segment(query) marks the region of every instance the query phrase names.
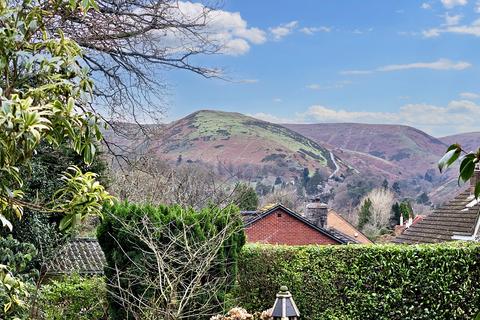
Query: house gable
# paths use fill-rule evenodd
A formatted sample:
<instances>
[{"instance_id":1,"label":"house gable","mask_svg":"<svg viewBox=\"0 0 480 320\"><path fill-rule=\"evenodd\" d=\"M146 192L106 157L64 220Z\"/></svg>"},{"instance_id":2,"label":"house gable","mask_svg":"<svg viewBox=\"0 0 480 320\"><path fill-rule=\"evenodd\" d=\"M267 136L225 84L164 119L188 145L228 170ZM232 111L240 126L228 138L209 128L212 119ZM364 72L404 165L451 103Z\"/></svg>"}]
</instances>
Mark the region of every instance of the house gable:
<instances>
[{"instance_id":1,"label":"house gable","mask_svg":"<svg viewBox=\"0 0 480 320\"><path fill-rule=\"evenodd\" d=\"M290 210L280 205L278 205L273 208L260 215L246 223L245 230L248 242L252 242L274 244L297 245L320 244L326 245L331 244L335 245L344 243L344 241L331 234L326 230L321 229L312 224L302 217Z\"/></svg>"}]
</instances>

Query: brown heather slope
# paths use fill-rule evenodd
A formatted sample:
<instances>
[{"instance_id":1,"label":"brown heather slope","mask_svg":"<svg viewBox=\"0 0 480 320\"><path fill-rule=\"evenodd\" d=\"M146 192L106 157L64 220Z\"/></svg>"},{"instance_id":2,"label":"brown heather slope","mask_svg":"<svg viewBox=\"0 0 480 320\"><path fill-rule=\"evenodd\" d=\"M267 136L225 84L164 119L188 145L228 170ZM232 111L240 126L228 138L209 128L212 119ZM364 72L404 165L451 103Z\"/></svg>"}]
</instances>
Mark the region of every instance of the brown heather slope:
<instances>
[{"instance_id":1,"label":"brown heather slope","mask_svg":"<svg viewBox=\"0 0 480 320\"><path fill-rule=\"evenodd\" d=\"M465 133L454 135L444 137L440 138L439 139L446 144L449 145L456 143L458 143L462 146L464 150L468 152L473 151L477 151L480 146L480 132L471 132L469 133Z\"/></svg>"},{"instance_id":2,"label":"brown heather slope","mask_svg":"<svg viewBox=\"0 0 480 320\"><path fill-rule=\"evenodd\" d=\"M284 126L310 138L318 143L333 147L336 154L350 163L359 171L377 172L392 179L400 179L409 177L422 176L436 169L436 163L445 151L447 147L445 143L417 129L408 126L347 123L332 124L285 124Z\"/></svg>"}]
</instances>

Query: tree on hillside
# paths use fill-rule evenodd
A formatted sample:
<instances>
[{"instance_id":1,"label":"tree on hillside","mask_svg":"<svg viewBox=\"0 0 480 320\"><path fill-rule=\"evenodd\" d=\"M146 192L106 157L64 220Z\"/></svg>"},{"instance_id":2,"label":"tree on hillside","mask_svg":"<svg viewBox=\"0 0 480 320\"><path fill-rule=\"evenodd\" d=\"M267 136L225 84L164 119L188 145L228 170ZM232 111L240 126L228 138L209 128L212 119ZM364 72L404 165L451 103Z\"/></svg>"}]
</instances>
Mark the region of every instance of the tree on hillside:
<instances>
[{"instance_id":1,"label":"tree on hillside","mask_svg":"<svg viewBox=\"0 0 480 320\"><path fill-rule=\"evenodd\" d=\"M325 172L318 169L316 169L314 174L308 180L308 181L305 186L306 192L309 195L314 195L318 193L320 189L319 189L322 185L328 178L328 174Z\"/></svg>"},{"instance_id":2,"label":"tree on hillside","mask_svg":"<svg viewBox=\"0 0 480 320\"><path fill-rule=\"evenodd\" d=\"M364 226L370 221L372 214L372 201L368 198L367 198L361 203L360 208L358 214L358 227L363 230Z\"/></svg>"},{"instance_id":3,"label":"tree on hillside","mask_svg":"<svg viewBox=\"0 0 480 320\"><path fill-rule=\"evenodd\" d=\"M384 179L382 183L382 188L387 189L388 189L389 185L388 181L386 180L388 179Z\"/></svg>"},{"instance_id":4,"label":"tree on hillside","mask_svg":"<svg viewBox=\"0 0 480 320\"><path fill-rule=\"evenodd\" d=\"M399 195L401 191L399 182L395 181L397 182L394 182L392 185L392 190L398 195Z\"/></svg>"},{"instance_id":5,"label":"tree on hillside","mask_svg":"<svg viewBox=\"0 0 480 320\"><path fill-rule=\"evenodd\" d=\"M400 220L401 213L400 208L400 204L397 202L396 202L392 205L391 212L390 227L392 228L399 224Z\"/></svg>"},{"instance_id":6,"label":"tree on hillside","mask_svg":"<svg viewBox=\"0 0 480 320\"><path fill-rule=\"evenodd\" d=\"M238 206L240 210L251 211L258 209L259 200L256 191L250 186L243 183L239 183L235 188L232 199L232 203Z\"/></svg>"},{"instance_id":7,"label":"tree on hillside","mask_svg":"<svg viewBox=\"0 0 480 320\"><path fill-rule=\"evenodd\" d=\"M310 173L308 167L305 167L302 172L302 183L303 187L307 187L306 186L309 181L310 177Z\"/></svg>"},{"instance_id":8,"label":"tree on hillside","mask_svg":"<svg viewBox=\"0 0 480 320\"><path fill-rule=\"evenodd\" d=\"M368 207L369 211L369 216L365 215L365 219L362 221L362 228L369 236L374 237L378 235L389 227L389 223L391 214L391 209L394 202L394 196L392 192L383 188L377 188L368 193L363 199L358 210L360 215L361 210Z\"/></svg>"},{"instance_id":9,"label":"tree on hillside","mask_svg":"<svg viewBox=\"0 0 480 320\"><path fill-rule=\"evenodd\" d=\"M430 200L427 193L425 192L422 193L422 194L418 196L416 200L418 202L416 203L423 204L430 204Z\"/></svg>"},{"instance_id":10,"label":"tree on hillside","mask_svg":"<svg viewBox=\"0 0 480 320\"><path fill-rule=\"evenodd\" d=\"M235 183L231 177L220 176L215 173L213 168L194 163L185 163L181 165L172 165L153 156L149 157L145 156L124 167L123 171L113 170L112 175L111 192L123 200L139 203L165 204L169 205L176 204L188 207L201 208L211 204L224 206L232 202Z\"/></svg>"}]
</instances>

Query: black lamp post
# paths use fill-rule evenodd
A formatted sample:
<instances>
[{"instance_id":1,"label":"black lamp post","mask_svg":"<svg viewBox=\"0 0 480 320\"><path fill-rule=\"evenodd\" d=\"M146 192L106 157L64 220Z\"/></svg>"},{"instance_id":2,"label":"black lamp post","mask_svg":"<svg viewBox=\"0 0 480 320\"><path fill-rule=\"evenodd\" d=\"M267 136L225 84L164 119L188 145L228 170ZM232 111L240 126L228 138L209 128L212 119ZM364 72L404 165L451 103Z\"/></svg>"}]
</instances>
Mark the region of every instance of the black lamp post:
<instances>
[{"instance_id":1,"label":"black lamp post","mask_svg":"<svg viewBox=\"0 0 480 320\"><path fill-rule=\"evenodd\" d=\"M286 286L281 286L280 290L281 291L277 293L275 302L273 307L272 316L274 320L295 320L299 319L300 315L299 311L293 299L291 294Z\"/></svg>"}]
</instances>

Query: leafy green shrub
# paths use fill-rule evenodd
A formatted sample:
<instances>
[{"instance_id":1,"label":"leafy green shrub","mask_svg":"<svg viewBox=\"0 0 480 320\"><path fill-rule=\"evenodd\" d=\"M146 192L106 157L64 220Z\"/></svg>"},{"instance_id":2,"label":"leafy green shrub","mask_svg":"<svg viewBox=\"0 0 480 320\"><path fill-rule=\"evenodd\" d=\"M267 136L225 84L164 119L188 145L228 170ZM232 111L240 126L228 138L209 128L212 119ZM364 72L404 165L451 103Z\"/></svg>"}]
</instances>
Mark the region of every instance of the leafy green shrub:
<instances>
[{"instance_id":1,"label":"leafy green shrub","mask_svg":"<svg viewBox=\"0 0 480 320\"><path fill-rule=\"evenodd\" d=\"M393 245L358 246L309 246L299 247L250 245L245 247L239 259L239 281L236 289L237 303L250 310L262 310L272 306L276 293L281 285L287 285L304 319L471 319L480 309L480 245L453 243L449 244L407 246Z\"/></svg>"},{"instance_id":2,"label":"leafy green shrub","mask_svg":"<svg viewBox=\"0 0 480 320\"><path fill-rule=\"evenodd\" d=\"M50 283L41 287L39 304L38 307L42 319L55 320L71 319L82 320L94 320L107 319L107 311L108 307L106 297L106 288L104 278L100 277L83 278L77 275L73 275L58 280L54 280Z\"/></svg>"},{"instance_id":3,"label":"leafy green shrub","mask_svg":"<svg viewBox=\"0 0 480 320\"><path fill-rule=\"evenodd\" d=\"M27 270L27 266L36 255L36 251L33 245L26 243L21 243L10 235L6 237L0 237L0 319L20 317L26 316L28 309L29 283L32 283L37 274L36 270ZM22 281L29 282L24 284Z\"/></svg>"},{"instance_id":4,"label":"leafy green shrub","mask_svg":"<svg viewBox=\"0 0 480 320\"><path fill-rule=\"evenodd\" d=\"M138 205L123 203L104 209L104 218L98 229L98 240L105 254L107 263L105 273L108 279L110 312L111 319L202 319L220 311L225 298L235 279L237 271L237 258L245 241L242 219L237 208L232 206L222 209L215 207L208 207L198 211L177 206L162 206Z\"/></svg>"}]
</instances>

